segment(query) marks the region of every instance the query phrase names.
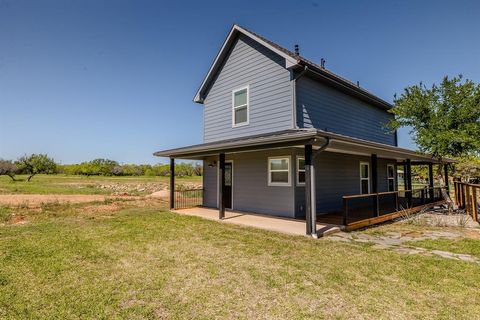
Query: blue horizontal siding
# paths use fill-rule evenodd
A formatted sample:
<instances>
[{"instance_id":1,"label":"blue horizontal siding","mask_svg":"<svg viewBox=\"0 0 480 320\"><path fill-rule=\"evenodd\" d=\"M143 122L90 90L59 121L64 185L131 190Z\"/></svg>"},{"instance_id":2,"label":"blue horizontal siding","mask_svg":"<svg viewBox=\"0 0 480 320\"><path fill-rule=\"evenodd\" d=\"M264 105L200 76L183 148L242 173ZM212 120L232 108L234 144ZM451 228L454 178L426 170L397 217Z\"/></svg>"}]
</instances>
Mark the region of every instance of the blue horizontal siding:
<instances>
[{"instance_id":1,"label":"blue horizontal siding","mask_svg":"<svg viewBox=\"0 0 480 320\"><path fill-rule=\"evenodd\" d=\"M240 35L207 94L204 103L204 142L210 142L278 131L293 128L293 94L289 71L285 67L285 59L244 35ZM232 90L249 85L249 125L232 128Z\"/></svg>"},{"instance_id":2,"label":"blue horizontal siding","mask_svg":"<svg viewBox=\"0 0 480 320\"><path fill-rule=\"evenodd\" d=\"M395 134L387 129L386 126L393 115L388 112L342 92L327 85L307 77L302 77L297 82L297 125L301 128L315 128L349 136L390 145L396 145Z\"/></svg>"}]
</instances>

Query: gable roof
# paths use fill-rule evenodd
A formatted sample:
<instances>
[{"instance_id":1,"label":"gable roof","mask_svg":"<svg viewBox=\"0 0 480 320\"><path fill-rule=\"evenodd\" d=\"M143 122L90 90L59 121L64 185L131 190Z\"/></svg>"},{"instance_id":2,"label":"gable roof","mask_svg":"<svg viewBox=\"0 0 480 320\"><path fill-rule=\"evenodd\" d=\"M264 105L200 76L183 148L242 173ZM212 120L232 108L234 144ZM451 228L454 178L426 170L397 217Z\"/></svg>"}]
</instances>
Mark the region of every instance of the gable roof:
<instances>
[{"instance_id":1,"label":"gable roof","mask_svg":"<svg viewBox=\"0 0 480 320\"><path fill-rule=\"evenodd\" d=\"M286 63L286 68L303 68L314 75L321 80L326 82L343 91L347 92L387 110L393 107L390 103L378 97L354 83L299 55L297 55L291 51L255 33L235 24L231 29L220 50L216 56L207 74L197 92L193 100L194 102L203 103L205 94L210 86L216 74L220 69L231 48L239 34L243 34L256 41L285 59Z\"/></svg>"}]
</instances>

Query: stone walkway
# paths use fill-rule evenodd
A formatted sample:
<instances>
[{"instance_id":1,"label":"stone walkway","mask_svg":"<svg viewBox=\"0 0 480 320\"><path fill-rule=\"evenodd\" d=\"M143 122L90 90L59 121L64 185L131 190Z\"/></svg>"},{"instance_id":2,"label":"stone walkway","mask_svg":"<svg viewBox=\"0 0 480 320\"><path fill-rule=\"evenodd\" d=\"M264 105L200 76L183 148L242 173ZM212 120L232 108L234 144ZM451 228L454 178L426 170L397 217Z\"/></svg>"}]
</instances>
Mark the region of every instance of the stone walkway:
<instances>
[{"instance_id":1,"label":"stone walkway","mask_svg":"<svg viewBox=\"0 0 480 320\"><path fill-rule=\"evenodd\" d=\"M430 231L426 230L420 234L416 233L407 233L403 234L399 232L390 232L380 235L373 235L361 233L353 233L339 232L325 238L324 239L332 241L338 241L358 243L373 243L373 248L379 249L390 250L398 253L414 255L415 254L419 254L429 256L439 256L445 258L464 261L468 262L472 262L480 264L480 259L476 257L466 254L461 254L444 251L427 249L404 244L407 242L431 239L456 239L464 236L461 232L447 231Z\"/></svg>"}]
</instances>

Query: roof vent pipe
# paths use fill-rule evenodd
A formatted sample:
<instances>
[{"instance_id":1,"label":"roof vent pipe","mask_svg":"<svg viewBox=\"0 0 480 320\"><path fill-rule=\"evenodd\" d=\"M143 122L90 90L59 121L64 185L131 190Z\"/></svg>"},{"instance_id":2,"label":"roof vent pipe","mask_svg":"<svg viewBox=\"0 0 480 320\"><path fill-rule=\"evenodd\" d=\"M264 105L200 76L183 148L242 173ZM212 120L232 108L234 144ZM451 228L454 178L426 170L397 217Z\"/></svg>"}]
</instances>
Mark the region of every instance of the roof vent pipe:
<instances>
[{"instance_id":1,"label":"roof vent pipe","mask_svg":"<svg viewBox=\"0 0 480 320\"><path fill-rule=\"evenodd\" d=\"M325 59L323 58L321 58L321 63L320 61L321 67L321 68L325 68Z\"/></svg>"},{"instance_id":2,"label":"roof vent pipe","mask_svg":"<svg viewBox=\"0 0 480 320\"><path fill-rule=\"evenodd\" d=\"M295 55L297 55L298 57L299 53L299 45L297 44L296 43L294 47Z\"/></svg>"},{"instance_id":3,"label":"roof vent pipe","mask_svg":"<svg viewBox=\"0 0 480 320\"><path fill-rule=\"evenodd\" d=\"M359 86L360 88L360 84L359 81L356 82L358 88Z\"/></svg>"}]
</instances>

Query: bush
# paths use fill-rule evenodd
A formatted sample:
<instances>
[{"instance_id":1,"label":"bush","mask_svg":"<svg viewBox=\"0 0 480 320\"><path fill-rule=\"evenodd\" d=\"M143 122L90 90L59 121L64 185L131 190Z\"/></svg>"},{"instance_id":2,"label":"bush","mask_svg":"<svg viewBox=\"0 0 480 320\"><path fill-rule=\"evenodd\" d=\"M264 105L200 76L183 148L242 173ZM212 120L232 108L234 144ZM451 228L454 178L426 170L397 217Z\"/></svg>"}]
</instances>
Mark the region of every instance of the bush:
<instances>
[{"instance_id":1,"label":"bush","mask_svg":"<svg viewBox=\"0 0 480 320\"><path fill-rule=\"evenodd\" d=\"M56 173L56 164L52 158L49 158L47 154L33 154L29 156L24 156L18 159L16 163L15 163L18 168L19 172L30 175L26 181L30 181L36 174L44 173L49 174Z\"/></svg>"},{"instance_id":2,"label":"bush","mask_svg":"<svg viewBox=\"0 0 480 320\"><path fill-rule=\"evenodd\" d=\"M56 172L71 175L86 175L123 176L169 176L170 172L170 168L168 164L164 164L148 165L144 164L140 165L132 164L125 164L121 165L115 161L107 159L97 159L89 162L83 162L79 164L59 165L58 164ZM201 176L203 173L203 168L200 164L182 163L178 163L175 167L175 172L176 176Z\"/></svg>"},{"instance_id":3,"label":"bush","mask_svg":"<svg viewBox=\"0 0 480 320\"><path fill-rule=\"evenodd\" d=\"M6 175L10 177L14 182L15 180L15 174L17 173L18 169L16 165L10 160L4 160L0 159L0 175Z\"/></svg>"}]
</instances>

